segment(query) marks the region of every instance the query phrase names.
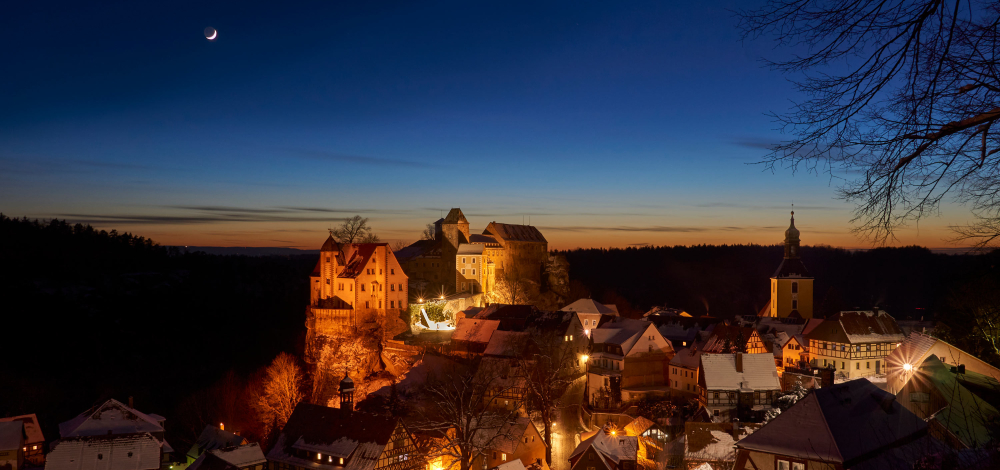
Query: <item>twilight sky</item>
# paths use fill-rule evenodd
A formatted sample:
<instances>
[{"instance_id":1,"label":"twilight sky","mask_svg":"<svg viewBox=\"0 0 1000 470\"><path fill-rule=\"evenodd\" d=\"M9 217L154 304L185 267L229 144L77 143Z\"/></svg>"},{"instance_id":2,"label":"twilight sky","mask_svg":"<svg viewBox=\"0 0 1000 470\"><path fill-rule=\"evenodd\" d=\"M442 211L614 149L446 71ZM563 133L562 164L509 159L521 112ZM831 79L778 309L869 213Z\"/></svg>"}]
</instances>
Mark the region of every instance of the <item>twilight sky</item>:
<instances>
[{"instance_id":1,"label":"twilight sky","mask_svg":"<svg viewBox=\"0 0 1000 470\"><path fill-rule=\"evenodd\" d=\"M741 43L731 10L760 4L709 0L694 2L294 2L106 2L102 5L38 0L6 4L0 17L0 90L0 211L9 216L56 217L149 236L161 244L319 248L328 227L353 214L368 216L382 239L415 241L425 224L460 206L478 233L491 221L536 224L555 248L642 244L779 243L794 201L803 243L856 247L870 246L850 233L851 205L835 198L836 180L827 175L766 171L757 164L767 143L782 139L765 112L785 110L796 96L784 76L761 67L759 57L776 54L767 41ZM947 226L963 222L966 212L952 206L900 234L899 244L949 247ZM207 25L218 29L218 40L207 42L202 32Z\"/></svg>"}]
</instances>

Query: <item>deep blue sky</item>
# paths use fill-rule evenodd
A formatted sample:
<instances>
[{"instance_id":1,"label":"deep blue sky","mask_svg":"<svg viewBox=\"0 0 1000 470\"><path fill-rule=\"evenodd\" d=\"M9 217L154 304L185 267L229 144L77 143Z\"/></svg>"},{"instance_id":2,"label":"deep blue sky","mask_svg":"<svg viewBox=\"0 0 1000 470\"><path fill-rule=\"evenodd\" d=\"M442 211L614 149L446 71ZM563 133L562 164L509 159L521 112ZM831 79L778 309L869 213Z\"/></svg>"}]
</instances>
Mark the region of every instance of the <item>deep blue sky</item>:
<instances>
[{"instance_id":1,"label":"deep blue sky","mask_svg":"<svg viewBox=\"0 0 1000 470\"><path fill-rule=\"evenodd\" d=\"M794 201L804 242L863 247L864 242L849 235L850 205L834 198L835 181L826 176L769 172L751 163L765 155L762 146L781 138L765 113L785 110L795 95L785 77L760 66L760 56L774 54L768 41L741 43L732 9L756 6L759 2L292 2L108 2L99 6L73 2L30 1L5 3L0 19L0 89L0 211L13 216L56 217L145 234L164 244L315 247L337 218L358 213L369 216L383 239L415 240L423 226L451 207L462 207L477 231L492 220L516 223L529 216L555 247L693 243L779 242ZM945 219L930 219L918 230L904 231L902 242L943 247ZM209 43L202 32L207 25L219 29L218 40Z\"/></svg>"}]
</instances>

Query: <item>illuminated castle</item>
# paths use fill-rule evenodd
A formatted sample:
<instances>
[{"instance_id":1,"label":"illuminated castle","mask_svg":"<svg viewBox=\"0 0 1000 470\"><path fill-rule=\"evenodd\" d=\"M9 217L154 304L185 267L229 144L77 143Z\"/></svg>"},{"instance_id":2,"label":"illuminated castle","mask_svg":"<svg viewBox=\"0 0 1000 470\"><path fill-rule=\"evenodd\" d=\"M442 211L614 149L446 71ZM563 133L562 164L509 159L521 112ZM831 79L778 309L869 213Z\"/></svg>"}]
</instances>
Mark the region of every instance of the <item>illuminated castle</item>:
<instances>
[{"instance_id":1,"label":"illuminated castle","mask_svg":"<svg viewBox=\"0 0 1000 470\"><path fill-rule=\"evenodd\" d=\"M322 246L319 259L310 277L310 303L307 309L307 345L318 336L332 334L346 330L376 327L381 319L398 318L408 304L408 279L387 243L363 243L339 244L331 235Z\"/></svg>"}]
</instances>

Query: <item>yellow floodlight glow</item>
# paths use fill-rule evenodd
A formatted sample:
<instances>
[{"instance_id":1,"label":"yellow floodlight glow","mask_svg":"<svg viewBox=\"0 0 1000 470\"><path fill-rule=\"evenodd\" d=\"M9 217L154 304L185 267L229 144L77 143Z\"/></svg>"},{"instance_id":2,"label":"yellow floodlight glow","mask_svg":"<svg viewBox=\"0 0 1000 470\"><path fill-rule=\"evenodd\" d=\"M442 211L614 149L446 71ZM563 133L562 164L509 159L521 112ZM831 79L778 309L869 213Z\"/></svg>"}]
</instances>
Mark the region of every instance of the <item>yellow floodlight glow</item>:
<instances>
[{"instance_id":1,"label":"yellow floodlight glow","mask_svg":"<svg viewBox=\"0 0 1000 470\"><path fill-rule=\"evenodd\" d=\"M904 371L911 371L912 369L912 365L908 363L904 363L902 367L903 367Z\"/></svg>"},{"instance_id":2,"label":"yellow floodlight glow","mask_svg":"<svg viewBox=\"0 0 1000 470\"><path fill-rule=\"evenodd\" d=\"M581 360L584 362L587 362L589 360L589 356L585 354L581 356Z\"/></svg>"}]
</instances>

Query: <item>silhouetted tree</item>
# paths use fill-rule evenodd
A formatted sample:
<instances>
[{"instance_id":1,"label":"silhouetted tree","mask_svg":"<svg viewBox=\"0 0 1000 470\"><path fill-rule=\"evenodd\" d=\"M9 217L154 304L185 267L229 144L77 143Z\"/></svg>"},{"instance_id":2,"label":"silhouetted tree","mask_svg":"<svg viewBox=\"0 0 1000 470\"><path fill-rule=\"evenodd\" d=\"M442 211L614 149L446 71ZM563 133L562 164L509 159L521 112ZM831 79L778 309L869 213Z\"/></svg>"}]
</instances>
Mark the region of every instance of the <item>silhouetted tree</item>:
<instances>
[{"instance_id":1,"label":"silhouetted tree","mask_svg":"<svg viewBox=\"0 0 1000 470\"><path fill-rule=\"evenodd\" d=\"M359 214L345 220L338 228L331 230L331 235L339 242L344 244L353 243L378 243L380 240L368 224L369 218L362 218Z\"/></svg>"},{"instance_id":2,"label":"silhouetted tree","mask_svg":"<svg viewBox=\"0 0 1000 470\"><path fill-rule=\"evenodd\" d=\"M892 239L895 228L936 212L946 194L969 205L977 222L959 230L960 237L988 243L1000 235L1000 125L1000 68L997 61L1000 50L1000 3L963 0L890 0L875 2L834 2L815 0L769 0L763 8L739 13L745 38L772 37L777 45L795 49L790 59L768 61L771 68L791 75L797 89L807 97L795 104L791 111L774 117L793 138L773 146L764 161L769 168L830 172L836 178L848 177L841 189L841 196L856 203L856 231L881 244Z\"/></svg>"}]
</instances>

